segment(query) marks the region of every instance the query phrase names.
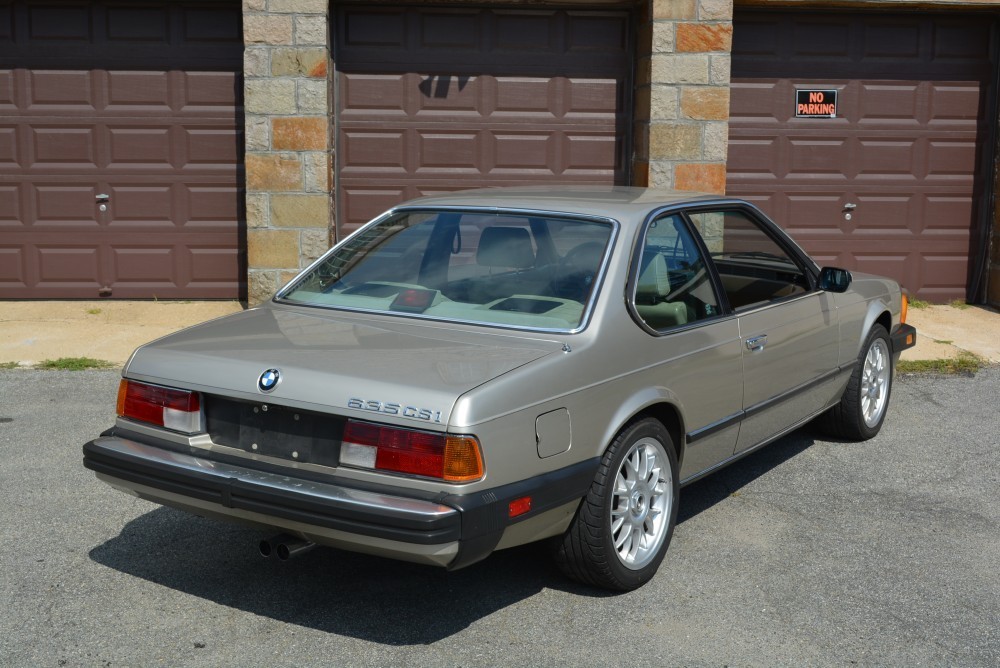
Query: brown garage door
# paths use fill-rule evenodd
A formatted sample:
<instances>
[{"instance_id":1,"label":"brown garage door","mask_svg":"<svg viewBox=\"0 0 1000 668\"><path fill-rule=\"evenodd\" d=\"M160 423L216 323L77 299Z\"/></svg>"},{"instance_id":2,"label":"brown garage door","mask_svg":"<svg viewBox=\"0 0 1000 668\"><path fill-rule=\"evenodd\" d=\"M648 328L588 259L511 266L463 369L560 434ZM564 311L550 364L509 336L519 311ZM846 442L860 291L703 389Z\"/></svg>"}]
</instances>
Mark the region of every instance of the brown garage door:
<instances>
[{"instance_id":1,"label":"brown garage door","mask_svg":"<svg viewBox=\"0 0 1000 668\"><path fill-rule=\"evenodd\" d=\"M239 3L187 2L18 2L0 5L0 298L95 298L101 295L122 298L236 298L240 293L239 228L242 174L238 165L242 151L241 16ZM102 212L100 195L109 196Z\"/></svg>"},{"instance_id":2,"label":"brown garage door","mask_svg":"<svg viewBox=\"0 0 1000 668\"><path fill-rule=\"evenodd\" d=\"M734 24L733 79L728 176L728 192L754 201L788 229L820 262L892 276L924 298L940 302L965 296L970 280L970 252L985 189L983 150L989 145L985 116L990 65L991 20L985 17L965 17L952 14L918 15L777 13L738 11ZM838 90L837 118L795 118L796 90Z\"/></svg>"},{"instance_id":3,"label":"brown garage door","mask_svg":"<svg viewBox=\"0 0 1000 668\"><path fill-rule=\"evenodd\" d=\"M411 197L473 187L544 183L599 184L626 182L630 56L628 13L616 12L547 10L382 8L359 6L340 9L336 16L337 163L338 171L337 205L339 234L343 235L394 204Z\"/></svg>"}]
</instances>

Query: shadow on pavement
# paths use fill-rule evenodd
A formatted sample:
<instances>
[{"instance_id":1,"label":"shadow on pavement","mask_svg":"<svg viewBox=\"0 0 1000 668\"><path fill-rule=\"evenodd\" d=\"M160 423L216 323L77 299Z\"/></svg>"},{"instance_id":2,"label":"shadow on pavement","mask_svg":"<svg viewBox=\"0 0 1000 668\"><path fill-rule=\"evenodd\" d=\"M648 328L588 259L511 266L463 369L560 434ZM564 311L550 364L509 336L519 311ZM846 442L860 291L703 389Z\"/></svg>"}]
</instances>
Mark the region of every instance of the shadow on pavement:
<instances>
[{"instance_id":1,"label":"shadow on pavement","mask_svg":"<svg viewBox=\"0 0 1000 668\"><path fill-rule=\"evenodd\" d=\"M265 536L262 532L201 518L168 508L158 508L128 523L119 535L92 549L89 556L99 564L189 595L290 624L392 646L428 644L456 634L478 620L549 588L587 597L615 596L613 592L597 590L567 580L554 566L543 543L498 552L484 561L456 572L320 547L286 563L260 558L256 544ZM727 468L682 490L678 522L682 522L726 499L735 491L808 448L814 441L807 427L784 438Z\"/></svg>"}]
</instances>

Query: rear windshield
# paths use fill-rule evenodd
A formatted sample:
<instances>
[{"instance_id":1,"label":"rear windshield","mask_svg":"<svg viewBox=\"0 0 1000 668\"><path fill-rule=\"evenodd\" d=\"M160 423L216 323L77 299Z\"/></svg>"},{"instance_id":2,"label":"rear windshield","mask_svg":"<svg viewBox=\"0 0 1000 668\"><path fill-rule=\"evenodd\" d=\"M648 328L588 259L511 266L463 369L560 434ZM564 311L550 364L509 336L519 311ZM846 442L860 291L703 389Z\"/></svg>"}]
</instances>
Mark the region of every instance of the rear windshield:
<instances>
[{"instance_id":1,"label":"rear windshield","mask_svg":"<svg viewBox=\"0 0 1000 668\"><path fill-rule=\"evenodd\" d=\"M385 312L512 327L568 331L581 327L614 228L610 223L579 219L489 212L433 211L408 211L396 213L368 226L329 253L318 265L295 280L279 297L284 302L317 306Z\"/></svg>"}]
</instances>

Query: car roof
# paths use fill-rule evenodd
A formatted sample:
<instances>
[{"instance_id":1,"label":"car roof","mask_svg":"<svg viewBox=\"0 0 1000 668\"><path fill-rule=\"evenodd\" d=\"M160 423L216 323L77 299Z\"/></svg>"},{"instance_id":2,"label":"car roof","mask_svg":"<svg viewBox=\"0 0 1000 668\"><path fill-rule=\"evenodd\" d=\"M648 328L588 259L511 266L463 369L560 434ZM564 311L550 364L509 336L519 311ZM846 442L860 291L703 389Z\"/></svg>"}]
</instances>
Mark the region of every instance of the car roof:
<instances>
[{"instance_id":1,"label":"car roof","mask_svg":"<svg viewBox=\"0 0 1000 668\"><path fill-rule=\"evenodd\" d=\"M716 201L729 198L703 193L645 188L594 185L590 186L552 186L488 188L466 190L410 200L398 207L492 207L504 209L520 209L600 216L622 221L643 218L649 211L668 205Z\"/></svg>"}]
</instances>

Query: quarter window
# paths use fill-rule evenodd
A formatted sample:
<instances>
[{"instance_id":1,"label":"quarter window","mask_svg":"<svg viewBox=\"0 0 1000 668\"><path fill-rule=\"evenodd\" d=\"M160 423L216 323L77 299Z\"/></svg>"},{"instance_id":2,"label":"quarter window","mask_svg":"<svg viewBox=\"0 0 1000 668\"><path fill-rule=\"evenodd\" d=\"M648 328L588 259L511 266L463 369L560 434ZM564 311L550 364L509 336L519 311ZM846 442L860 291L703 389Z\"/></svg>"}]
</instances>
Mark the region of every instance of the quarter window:
<instances>
[{"instance_id":1,"label":"quarter window","mask_svg":"<svg viewBox=\"0 0 1000 668\"><path fill-rule=\"evenodd\" d=\"M811 289L808 275L802 266L773 239L763 229L758 222L741 210L689 213L690 218L702 237L710 253L712 261L718 272L731 308L739 311L806 292Z\"/></svg>"},{"instance_id":2,"label":"quarter window","mask_svg":"<svg viewBox=\"0 0 1000 668\"><path fill-rule=\"evenodd\" d=\"M652 221L647 228L635 281L634 304L636 313L650 328L660 331L711 317L719 313L718 303L709 277L705 260L687 226L679 215L670 215Z\"/></svg>"}]
</instances>

